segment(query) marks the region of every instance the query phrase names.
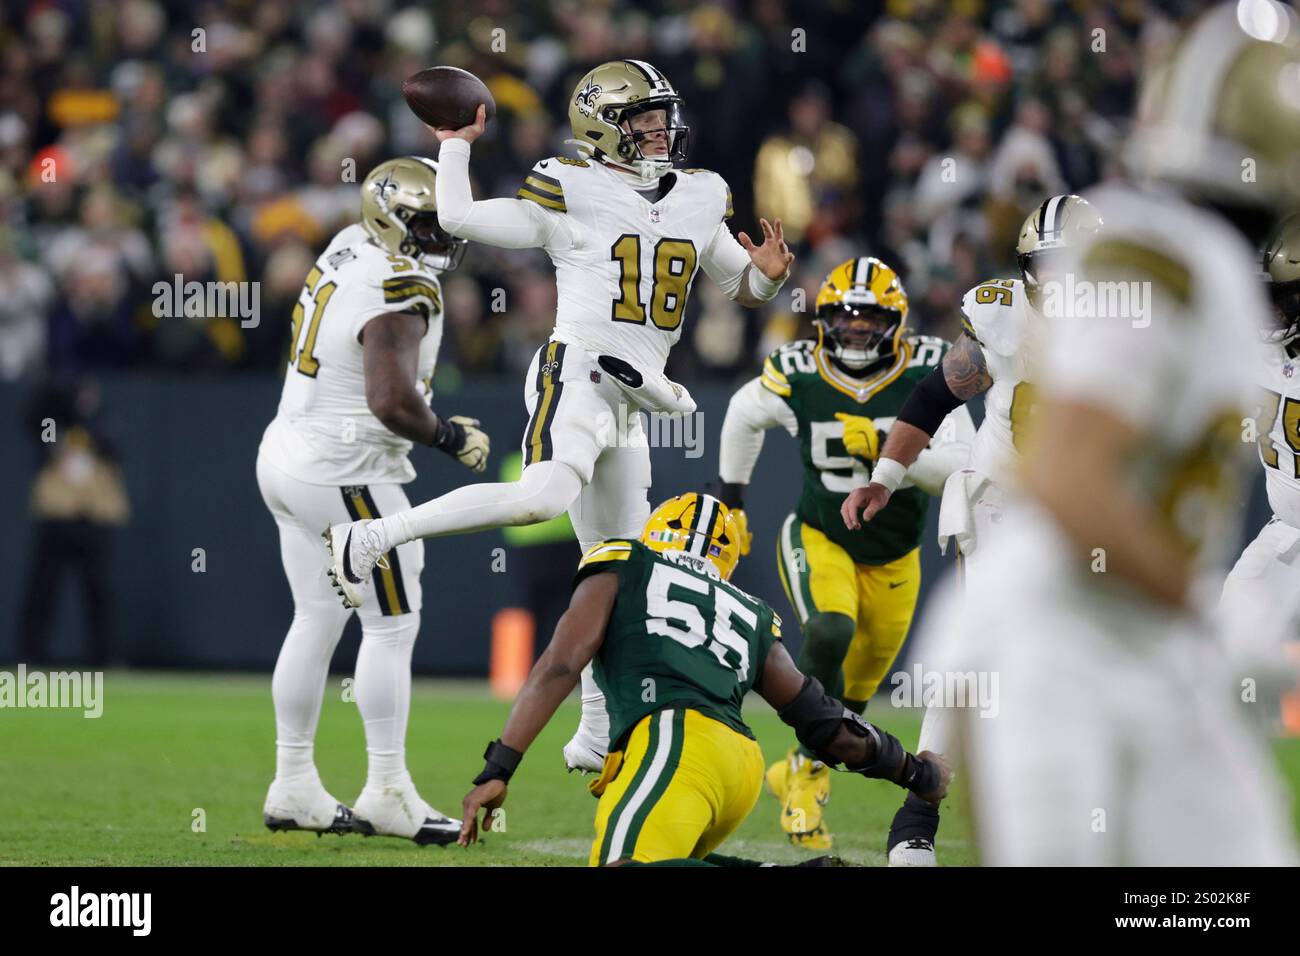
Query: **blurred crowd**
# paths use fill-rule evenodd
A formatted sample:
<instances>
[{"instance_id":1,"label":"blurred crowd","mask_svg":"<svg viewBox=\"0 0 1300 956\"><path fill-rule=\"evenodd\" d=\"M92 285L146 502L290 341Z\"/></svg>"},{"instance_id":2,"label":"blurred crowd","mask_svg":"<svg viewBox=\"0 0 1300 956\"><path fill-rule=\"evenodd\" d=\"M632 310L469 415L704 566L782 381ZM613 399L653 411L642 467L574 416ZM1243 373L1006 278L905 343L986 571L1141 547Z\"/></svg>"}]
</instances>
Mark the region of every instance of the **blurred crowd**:
<instances>
[{"instance_id":1,"label":"blurred crowd","mask_svg":"<svg viewBox=\"0 0 1300 956\"><path fill-rule=\"evenodd\" d=\"M1015 233L1023 216L1049 193L1080 189L1117 172L1116 149L1133 109L1144 30L1161 17L1183 18L1205 4L1031 0L732 0L550 0L256 2L252 0L0 0L0 380L117 368L225 372L282 367L287 351L290 310L313 259L333 232L358 215L358 184L372 166L393 154L436 154L437 143L401 100L401 79L431 64L461 65L488 81L499 110L472 163L478 197L513 195L531 163L567 148L567 99L578 77L598 62L621 57L647 58L666 73L686 100L692 165L717 170L733 187L736 229L757 233L757 216L782 217L798 258L792 288L804 288L809 308L821 278L836 262L867 251L902 271L918 329L951 336L961 293L987 276L1013 268ZM462 374L520 373L551 328L555 306L554 275L540 251L507 252L474 245L460 270L445 278L448 323L439 378L445 390ZM670 374L732 376L752 368L759 354L808 328L800 297L783 296L754 322L703 280L696 284L684 344L675 351ZM152 287L179 274L190 281L260 281L260 324L243 329L236 317L157 318Z\"/></svg>"}]
</instances>

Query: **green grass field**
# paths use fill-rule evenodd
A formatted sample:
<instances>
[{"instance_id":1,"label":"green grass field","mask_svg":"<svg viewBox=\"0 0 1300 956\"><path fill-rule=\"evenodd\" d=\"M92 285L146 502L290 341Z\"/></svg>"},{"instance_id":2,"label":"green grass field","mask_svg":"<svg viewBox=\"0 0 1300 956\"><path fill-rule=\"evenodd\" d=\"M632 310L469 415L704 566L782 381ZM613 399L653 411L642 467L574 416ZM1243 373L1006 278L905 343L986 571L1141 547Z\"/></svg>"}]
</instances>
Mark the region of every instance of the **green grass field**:
<instances>
[{"instance_id":1,"label":"green grass field","mask_svg":"<svg viewBox=\"0 0 1300 956\"><path fill-rule=\"evenodd\" d=\"M105 676L103 716L86 720L80 711L5 709L0 720L0 865L470 865L585 865L590 846L595 802L578 776L565 774L559 751L577 723L577 700L568 701L539 739L510 786L506 832L488 835L485 843L467 849L422 847L397 839L267 832L261 824L261 804L275 764L269 676L180 675L110 672ZM498 733L509 706L490 697L483 683L418 681L414 687L407 759L423 796L442 811L458 816L460 801L481 764L482 746ZM885 783L837 775L828 814L839 855L857 864L884 865L884 838L902 792ZM363 730L354 704L342 700L342 676L331 676L315 752L323 779L335 796L350 803L365 781ZM764 793L750 817L721 852L777 862L796 862L812 854L788 846L778 828L776 800ZM939 859L949 866L975 863L964 797L959 784L945 806ZM769 761L782 755L790 743L788 729L756 698L746 713ZM919 713L893 710L875 716L911 747L919 727ZM1300 740L1277 744L1293 790L1300 791ZM205 829L195 833L196 811L201 811Z\"/></svg>"}]
</instances>

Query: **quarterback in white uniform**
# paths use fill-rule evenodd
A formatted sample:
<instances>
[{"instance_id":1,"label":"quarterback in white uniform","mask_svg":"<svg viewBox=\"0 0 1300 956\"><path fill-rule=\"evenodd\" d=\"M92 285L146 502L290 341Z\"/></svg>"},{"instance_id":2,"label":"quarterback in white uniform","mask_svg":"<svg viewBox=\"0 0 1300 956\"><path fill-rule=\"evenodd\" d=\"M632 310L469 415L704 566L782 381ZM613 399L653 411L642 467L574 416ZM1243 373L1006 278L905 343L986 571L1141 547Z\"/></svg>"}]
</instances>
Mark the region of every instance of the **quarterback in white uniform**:
<instances>
[{"instance_id":1,"label":"quarterback in white uniform","mask_svg":"<svg viewBox=\"0 0 1300 956\"><path fill-rule=\"evenodd\" d=\"M1263 344L1257 367L1257 383L1263 391L1256 415L1259 458L1264 467L1267 496L1274 515L1242 553L1225 582L1219 608L1230 652L1241 676L1266 681L1264 692L1252 700L1266 724L1274 715L1277 693L1295 684L1294 666L1287 660L1287 641L1300 641L1300 216L1288 217L1264 249L1263 266L1277 322L1262 331Z\"/></svg>"},{"instance_id":2,"label":"quarterback in white uniform","mask_svg":"<svg viewBox=\"0 0 1300 956\"><path fill-rule=\"evenodd\" d=\"M680 339L688 295L700 268L733 300L754 307L771 299L781 287L793 258L783 241L780 223L762 222L764 242L757 246L742 232L738 243L725 222L731 214L730 192L721 177L707 170L673 169L685 157L688 131L680 119L680 99L664 75L645 61L621 60L600 65L580 81L569 102L569 119L581 158L553 157L535 164L515 197L472 201L468 172L470 144L484 129L483 109L473 127L435 131L442 143L437 195L441 221L453 235L507 248L543 247L555 264L558 298L555 331L534 359L523 389L529 420L523 443L524 469L518 482L469 485L403 513L331 528L332 574L346 604L361 604L373 560L393 546L416 539L547 520L567 510L583 549L607 538L637 536L649 513L650 459L638 412L689 413L696 408L687 391L662 374L669 350ZM583 721L565 753L570 768L599 771L607 746L607 720L599 691L588 671L583 678Z\"/></svg>"},{"instance_id":3,"label":"quarterback in white uniform","mask_svg":"<svg viewBox=\"0 0 1300 956\"><path fill-rule=\"evenodd\" d=\"M1239 697L1203 587L1239 519L1238 496L1248 462L1242 424L1252 404L1252 348L1268 313L1252 252L1277 213L1300 200L1300 185L1291 173L1300 143L1300 101L1289 92L1300 49L1245 33L1233 4L1206 13L1144 80L1142 106L1128 158L1139 185L1105 187L1089 195L1107 225L1066 251L1056 275L1077 292L1049 325L1036 378L1038 403L1022 453L1019 493L1004 513L977 589L939 595L923 626L922 653L944 671L997 673L999 694L986 712L960 711L967 770L984 862L995 865L1282 865L1295 861L1289 816L1268 748L1239 711ZM1260 173L1248 181L1240 174L1247 155Z\"/></svg>"},{"instance_id":4,"label":"quarterback in white uniform","mask_svg":"<svg viewBox=\"0 0 1300 956\"><path fill-rule=\"evenodd\" d=\"M279 529L282 560L295 602L294 617L278 659L272 685L277 724L277 771L264 805L264 821L272 829L378 833L443 844L456 839L460 824L430 807L419 797L405 764L404 747L410 695L410 660L420 621L423 545L417 542L392 549L373 571L377 600L360 610L363 636L355 670L355 698L365 726L369 767L366 786L350 810L324 788L314 763L314 740L330 659L352 612L340 606L322 573L321 531L343 520L376 517L410 507L401 485L416 477L408 456L414 441L440 448L478 472L485 466L489 443L473 419L436 416L429 406L432 377L442 334L443 308L438 272L456 267L466 245L438 227L435 195L436 163L411 157L384 162L369 174L361 188L361 221L340 230L313 266L292 316L291 351L278 412L264 433L257 460L258 485Z\"/></svg>"},{"instance_id":5,"label":"quarterback in white uniform","mask_svg":"<svg viewBox=\"0 0 1300 956\"><path fill-rule=\"evenodd\" d=\"M1014 481L1019 450L1034 402L1032 370L1049 319L1041 313L1043 286L1051 280L1053 258L1099 229L1102 223L1093 206L1077 195L1057 195L1046 200L1024 221L1016 247L1023 279L993 279L970 289L961 300L963 333L946 354L940 366L914 389L884 444L870 484L853 492L843 505L844 521L849 528L859 527L858 514L869 522L888 500L921 455L948 414L976 395L985 395L985 416L975 435L968 467L951 472L945 483L939 521L940 547L954 540L964 588L978 589L992 535L996 535ZM907 799L894 818L886 845L891 865L927 866L935 863L934 843L939 823L939 806ZM951 709L940 706L927 709L918 746L947 754L952 750L954 724Z\"/></svg>"}]
</instances>

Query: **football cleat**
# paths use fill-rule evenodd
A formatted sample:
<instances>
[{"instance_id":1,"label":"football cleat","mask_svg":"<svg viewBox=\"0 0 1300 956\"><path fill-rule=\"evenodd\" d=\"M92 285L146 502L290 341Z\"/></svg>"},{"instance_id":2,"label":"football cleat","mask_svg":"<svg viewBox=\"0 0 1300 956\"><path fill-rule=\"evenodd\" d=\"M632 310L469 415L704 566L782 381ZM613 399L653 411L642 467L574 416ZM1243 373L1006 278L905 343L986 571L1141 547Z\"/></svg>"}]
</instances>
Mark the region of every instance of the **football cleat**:
<instances>
[{"instance_id":1,"label":"football cleat","mask_svg":"<svg viewBox=\"0 0 1300 956\"><path fill-rule=\"evenodd\" d=\"M374 520L366 519L330 526L322 534L330 554L331 561L327 572L345 607L356 608L362 605L370 578L375 567L388 568L386 554L390 549L381 525Z\"/></svg>"},{"instance_id":2,"label":"football cleat","mask_svg":"<svg viewBox=\"0 0 1300 956\"><path fill-rule=\"evenodd\" d=\"M432 844L442 846L457 842L461 828L461 821L446 816L432 807L419 796L413 784L402 786L385 787L381 790L365 788L356 801L352 815L352 830L365 836L390 836L409 839L420 845Z\"/></svg>"},{"instance_id":3,"label":"football cleat","mask_svg":"<svg viewBox=\"0 0 1300 956\"><path fill-rule=\"evenodd\" d=\"M274 832L294 830L340 834L352 831L353 811L329 794L320 784L291 786L277 780L272 782L264 803L263 818L266 827Z\"/></svg>"},{"instance_id":4,"label":"football cleat","mask_svg":"<svg viewBox=\"0 0 1300 956\"><path fill-rule=\"evenodd\" d=\"M767 789L782 803L780 822L792 845L814 850L829 850L833 842L830 832L823 822L823 808L829 800L830 784L830 769L820 762L801 755L796 747L791 749L786 758L771 765L764 776Z\"/></svg>"},{"instance_id":5,"label":"football cleat","mask_svg":"<svg viewBox=\"0 0 1300 956\"><path fill-rule=\"evenodd\" d=\"M895 845L889 852L889 867L933 867L937 865L934 845L932 841L922 838L914 838Z\"/></svg>"},{"instance_id":6,"label":"football cleat","mask_svg":"<svg viewBox=\"0 0 1300 956\"><path fill-rule=\"evenodd\" d=\"M562 750L568 772L578 771L582 773L602 773L607 749L607 745L601 743L597 738L580 728Z\"/></svg>"}]
</instances>

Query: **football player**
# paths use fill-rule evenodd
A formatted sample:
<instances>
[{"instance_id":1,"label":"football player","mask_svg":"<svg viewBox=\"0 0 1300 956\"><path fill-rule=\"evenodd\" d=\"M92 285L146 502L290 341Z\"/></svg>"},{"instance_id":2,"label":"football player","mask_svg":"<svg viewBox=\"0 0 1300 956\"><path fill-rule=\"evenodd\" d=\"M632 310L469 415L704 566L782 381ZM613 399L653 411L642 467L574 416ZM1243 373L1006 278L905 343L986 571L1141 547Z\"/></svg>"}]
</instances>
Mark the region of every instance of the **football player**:
<instances>
[{"instance_id":1,"label":"football player","mask_svg":"<svg viewBox=\"0 0 1300 956\"><path fill-rule=\"evenodd\" d=\"M1290 817L1266 743L1240 712L1240 696L1214 624L1212 572L1240 520L1239 495L1248 464L1245 420L1252 404L1253 350L1269 312L1255 257L1277 215L1300 201L1300 99L1293 90L1300 71L1300 18L1279 4L1274 24L1238 20L1236 5L1224 4L1201 16L1143 79L1138 119L1125 155L1135 184L1104 186L1089 194L1106 227L1067 249L1057 268L1070 303L1046 328L1040 366L1034 370L1038 406L1023 445L1019 493L991 541L978 588L938 596L920 635L946 670L998 673L999 692L994 720L958 711L983 858L992 865L1286 865L1295 861Z\"/></svg>"},{"instance_id":2,"label":"football player","mask_svg":"<svg viewBox=\"0 0 1300 956\"><path fill-rule=\"evenodd\" d=\"M923 378L907 399L884 445L870 483L852 492L842 505L842 523L849 528L861 527L858 519L875 522L880 511L891 504L894 492L946 418L976 395L985 394L985 417L975 437L968 467L955 471L943 491L939 532L942 549L954 537L965 588L978 588L990 534L1000 521L1035 395L1029 368L1048 319L1041 313L1044 284L1053 281L1052 259L1100 227L1100 218L1089 202L1075 195L1057 195L1045 200L1023 223L1016 249L1022 279L992 279L969 290L962 299L963 333L936 368ZM895 816L886 844L891 866L926 866L935 864L934 842L939 824L938 807L907 800ZM945 753L951 748L952 715L940 707L927 708L919 745Z\"/></svg>"},{"instance_id":3,"label":"football player","mask_svg":"<svg viewBox=\"0 0 1300 956\"><path fill-rule=\"evenodd\" d=\"M476 840L478 809L485 809L484 825L506 799L506 786L528 748L590 664L608 705L612 744L600 777L589 785L599 798L590 863L594 866L633 862L678 865L758 865L712 853L753 809L763 780L763 755L740 711L751 688L765 699L820 761L869 777L887 779L930 801L943 797L949 773L939 758L907 754L895 737L869 723L828 694L814 677L802 675L780 642L780 620L768 605L728 582L740 556L741 531L732 512L713 496L688 493L669 500L652 513L638 540L607 540L588 550L578 566L572 600L548 648L531 671L499 738L487 746L484 769L463 801L462 845Z\"/></svg>"},{"instance_id":4,"label":"football player","mask_svg":"<svg viewBox=\"0 0 1300 956\"><path fill-rule=\"evenodd\" d=\"M707 170L673 168L687 156L688 129L681 120L681 99L664 75L643 60L621 60L602 64L581 79L567 106L579 158L553 157L537 162L514 198L472 201L468 170L471 143L484 131L484 109L472 127L436 131L442 144L437 197L442 224L456 236L510 248L543 247L556 267L558 303L554 333L536 354L523 389L529 420L523 441L524 469L517 482L470 485L401 513L331 528L332 575L347 604L359 605L376 559L395 545L421 538L544 521L567 510L583 548L609 537L636 537L649 512L650 459L639 412L690 413L696 406L686 390L662 374L669 350L680 339L687 300L699 268L740 304L755 307L771 299L783 284L793 258L783 240L780 221L762 224L764 241L758 246L743 232L736 241L725 221L732 215L730 192L721 177ZM589 674L583 678L583 719L564 756L571 769L600 771L609 733L599 692Z\"/></svg>"},{"instance_id":5,"label":"football player","mask_svg":"<svg viewBox=\"0 0 1300 956\"><path fill-rule=\"evenodd\" d=\"M1259 457L1264 467L1267 495L1274 515L1242 553L1225 582L1219 607L1228 636L1228 648L1247 676L1266 676L1269 687L1262 710L1273 716L1274 693L1294 684L1294 673L1285 658L1285 642L1300 640L1300 216L1287 217L1265 247L1262 264L1271 299L1274 323L1261 330L1263 346L1256 372L1263 399L1256 412Z\"/></svg>"},{"instance_id":6,"label":"football player","mask_svg":"<svg viewBox=\"0 0 1300 956\"><path fill-rule=\"evenodd\" d=\"M846 494L868 479L882 443L912 388L940 363L949 344L940 338L911 334L907 326L908 300L897 273L880 260L864 256L841 263L826 276L815 301L817 338L784 344L765 359L761 373L733 395L721 432L719 498L732 509L742 535L742 554L749 549L749 536L743 498L768 429L781 426L798 439L805 478L796 508L783 522L777 549L778 569L804 636L798 666L860 714L891 666L907 634L921 582L919 548L931 494L939 495L949 474L966 463L975 428L965 407L954 408L932 445L919 451L898 494L866 534L847 531L838 512ZM766 774L768 789L781 801L780 822L793 844L828 850L833 840L822 811L830 796L830 770L800 744Z\"/></svg>"},{"instance_id":7,"label":"football player","mask_svg":"<svg viewBox=\"0 0 1300 956\"><path fill-rule=\"evenodd\" d=\"M320 780L312 751L331 657L352 612L340 606L321 572L320 529L348 519L378 517L410 506L401 486L416 476L408 456L414 443L438 448L477 472L485 467L490 443L474 419L436 414L430 409L431 383L443 328L443 302L438 275L457 266L467 246L440 226L435 195L438 164L417 156L386 161L370 172L361 186L361 220L339 231L316 261L293 312L289 361L277 414L265 431L257 459L258 487L279 528L282 561L294 599L294 616L277 661L272 686L277 725L277 771L264 803L264 820L268 828L342 832L349 829L442 844L456 839L460 823L434 810L419 796L406 767L404 751L410 692L410 661L420 622L423 545L415 541L390 550L372 571L377 599L359 611L363 634L355 671L356 702L364 723L368 757L368 781L351 810L331 796Z\"/></svg>"}]
</instances>

